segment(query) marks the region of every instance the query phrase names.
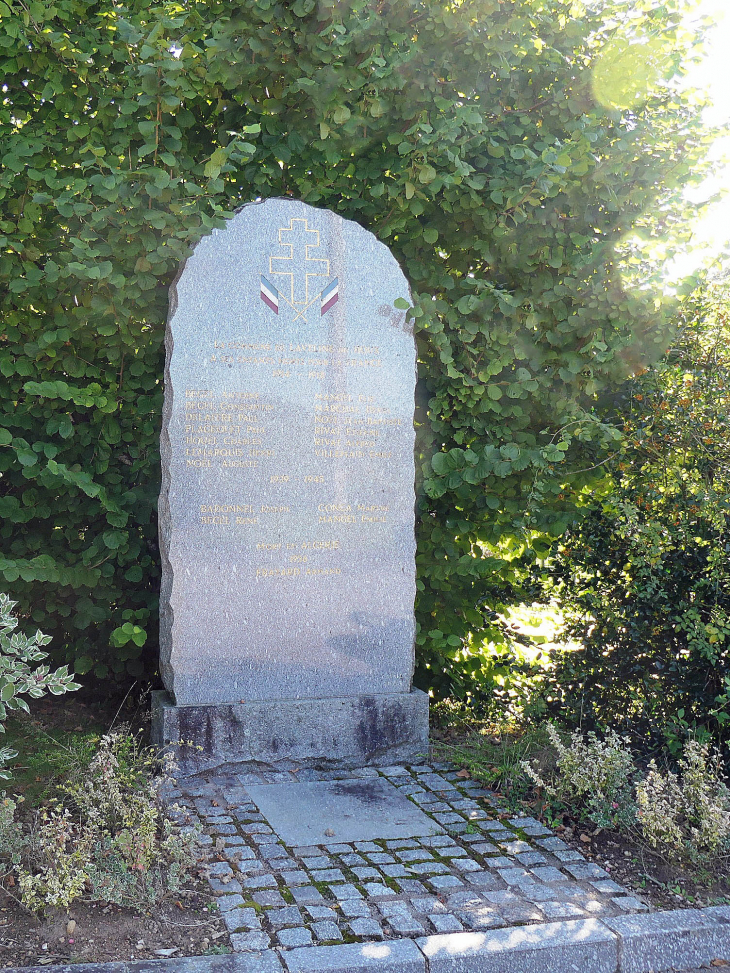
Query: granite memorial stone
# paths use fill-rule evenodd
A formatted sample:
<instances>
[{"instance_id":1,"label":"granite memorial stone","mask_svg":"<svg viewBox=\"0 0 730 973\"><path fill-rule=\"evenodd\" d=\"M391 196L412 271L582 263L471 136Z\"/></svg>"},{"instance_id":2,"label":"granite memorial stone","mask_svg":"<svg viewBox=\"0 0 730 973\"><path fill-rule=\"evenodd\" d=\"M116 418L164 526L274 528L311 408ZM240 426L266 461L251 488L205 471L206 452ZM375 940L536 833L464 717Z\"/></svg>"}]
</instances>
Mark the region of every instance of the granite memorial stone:
<instances>
[{"instance_id":1,"label":"granite memorial stone","mask_svg":"<svg viewBox=\"0 0 730 973\"><path fill-rule=\"evenodd\" d=\"M161 672L167 692L154 698L154 734L161 744L178 736L201 742L207 766L230 760L278 757L391 760L394 753L422 752L427 734L427 698L410 688L414 662L414 428L415 346L403 307L409 297L408 284L391 252L358 224L294 200L274 199L248 205L198 244L171 288L161 452L160 542L163 566L160 611Z\"/></svg>"}]
</instances>

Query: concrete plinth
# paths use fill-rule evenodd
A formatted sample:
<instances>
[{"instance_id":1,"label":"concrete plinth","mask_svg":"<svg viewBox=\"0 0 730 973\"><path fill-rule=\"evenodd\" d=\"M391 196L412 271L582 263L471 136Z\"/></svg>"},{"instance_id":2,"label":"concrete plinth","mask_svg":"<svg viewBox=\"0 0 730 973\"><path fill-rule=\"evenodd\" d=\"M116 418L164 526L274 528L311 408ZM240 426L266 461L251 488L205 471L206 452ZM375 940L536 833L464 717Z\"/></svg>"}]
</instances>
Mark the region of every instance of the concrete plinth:
<instances>
[{"instance_id":1,"label":"concrete plinth","mask_svg":"<svg viewBox=\"0 0 730 973\"><path fill-rule=\"evenodd\" d=\"M419 689L409 693L322 698L255 701L233 704L193 706L176 706L167 692L159 691L152 694L152 743L160 747L181 743L176 760L184 774L192 774L230 764L251 761L270 762L290 759L305 764L344 766L383 765L413 761L428 751L428 696Z\"/></svg>"}]
</instances>

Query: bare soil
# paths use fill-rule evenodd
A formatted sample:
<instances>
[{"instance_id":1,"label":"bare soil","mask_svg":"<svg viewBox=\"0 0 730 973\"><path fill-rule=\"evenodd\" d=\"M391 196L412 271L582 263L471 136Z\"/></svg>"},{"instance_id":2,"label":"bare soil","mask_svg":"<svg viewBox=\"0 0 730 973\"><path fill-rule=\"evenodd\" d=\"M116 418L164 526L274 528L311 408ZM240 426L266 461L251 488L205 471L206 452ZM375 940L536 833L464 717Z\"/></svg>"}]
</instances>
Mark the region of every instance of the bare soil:
<instances>
[{"instance_id":1,"label":"bare soil","mask_svg":"<svg viewBox=\"0 0 730 973\"><path fill-rule=\"evenodd\" d=\"M0 968L125 960L158 959L166 957L194 956L210 953L230 951L227 932L215 908L210 909L210 893L201 880L200 887L164 904L149 915L127 908L99 903L76 902L67 910L59 910L38 919L0 888ZM75 921L75 928L69 925L70 920Z\"/></svg>"}]
</instances>

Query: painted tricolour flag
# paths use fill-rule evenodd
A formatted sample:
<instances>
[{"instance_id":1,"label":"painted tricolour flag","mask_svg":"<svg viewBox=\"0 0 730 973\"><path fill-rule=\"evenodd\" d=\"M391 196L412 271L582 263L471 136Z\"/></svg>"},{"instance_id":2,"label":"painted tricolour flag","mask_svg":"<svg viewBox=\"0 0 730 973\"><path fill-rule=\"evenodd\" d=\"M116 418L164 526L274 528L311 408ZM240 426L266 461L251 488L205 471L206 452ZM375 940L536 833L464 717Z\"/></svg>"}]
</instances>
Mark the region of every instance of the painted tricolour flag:
<instances>
[{"instance_id":1,"label":"painted tricolour flag","mask_svg":"<svg viewBox=\"0 0 730 973\"><path fill-rule=\"evenodd\" d=\"M261 276L261 289L260 296L262 301L273 311L278 315L279 311L279 292L265 277Z\"/></svg>"},{"instance_id":2,"label":"painted tricolour flag","mask_svg":"<svg viewBox=\"0 0 730 973\"><path fill-rule=\"evenodd\" d=\"M338 302L338 278L336 278L321 292L321 315L323 315Z\"/></svg>"}]
</instances>

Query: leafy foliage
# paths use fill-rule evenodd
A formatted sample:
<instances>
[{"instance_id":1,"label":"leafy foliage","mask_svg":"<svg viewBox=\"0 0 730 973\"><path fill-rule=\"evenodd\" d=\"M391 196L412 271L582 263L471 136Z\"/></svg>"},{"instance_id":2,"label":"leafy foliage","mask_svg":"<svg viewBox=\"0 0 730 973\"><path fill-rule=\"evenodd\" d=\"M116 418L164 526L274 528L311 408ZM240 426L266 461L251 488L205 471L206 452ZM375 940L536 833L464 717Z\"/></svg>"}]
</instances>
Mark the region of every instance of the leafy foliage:
<instances>
[{"instance_id":1,"label":"leafy foliage","mask_svg":"<svg viewBox=\"0 0 730 973\"><path fill-rule=\"evenodd\" d=\"M24 905L39 913L49 906L66 906L86 893L94 900L141 907L157 904L167 893L178 891L199 863L196 828L190 827L184 832L170 820L160 794L171 778L159 775L161 761L133 735L120 729L102 737L92 761L80 768L78 778L63 787L64 800L43 808L32 823L24 825L15 820L16 803L8 799L0 803L0 834L8 841L0 846L0 862L6 861L19 886Z\"/></svg>"},{"instance_id":2,"label":"leafy foliage","mask_svg":"<svg viewBox=\"0 0 730 973\"><path fill-rule=\"evenodd\" d=\"M621 277L631 234L657 235L681 214L681 185L698 176L705 139L697 104L679 101L672 79L691 59L693 43L679 28L682 2L624 4L610 0L584 7L573 0L379 0L252 0L128 1L112 5L76 0L5 0L0 39L0 70L7 81L0 106L0 275L8 289L0 350L0 458L3 553L0 572L75 671L138 676L155 659L158 564L155 513L158 490L163 326L168 284L190 246L240 204L264 196L291 195L361 222L394 250L413 286L420 362L419 683L466 693L483 666L468 639L506 644L505 628L494 611L525 594L526 570L570 520L587 448L599 451L616 434L591 411L595 393L660 355L667 341L665 308L654 293L628 293Z\"/></svg>"},{"instance_id":3,"label":"leafy foliage","mask_svg":"<svg viewBox=\"0 0 730 973\"><path fill-rule=\"evenodd\" d=\"M32 669L30 664L39 662L49 655L40 648L49 643L50 638L39 631L29 638L22 633L15 633L18 622L12 613L15 603L4 593L0 593L0 732L5 732L4 722L8 711L21 710L29 712L28 702L22 697L40 698L48 691L55 695L60 695L80 688L66 666L53 671L45 664ZM9 774L1 768L18 753L8 748L0 748L0 779L9 779Z\"/></svg>"},{"instance_id":4,"label":"leafy foliage","mask_svg":"<svg viewBox=\"0 0 730 973\"><path fill-rule=\"evenodd\" d=\"M550 704L561 717L599 726L626 726L649 742L663 734L672 751L679 752L688 727L700 734L720 736L730 716L730 455L728 444L728 416L730 412L730 329L727 282L718 282L689 301L680 334L669 357L622 388L613 405L617 418L623 416L625 438L596 491L587 517L568 531L555 565L570 618L569 632L584 648L566 655L557 671Z\"/></svg>"}]
</instances>

